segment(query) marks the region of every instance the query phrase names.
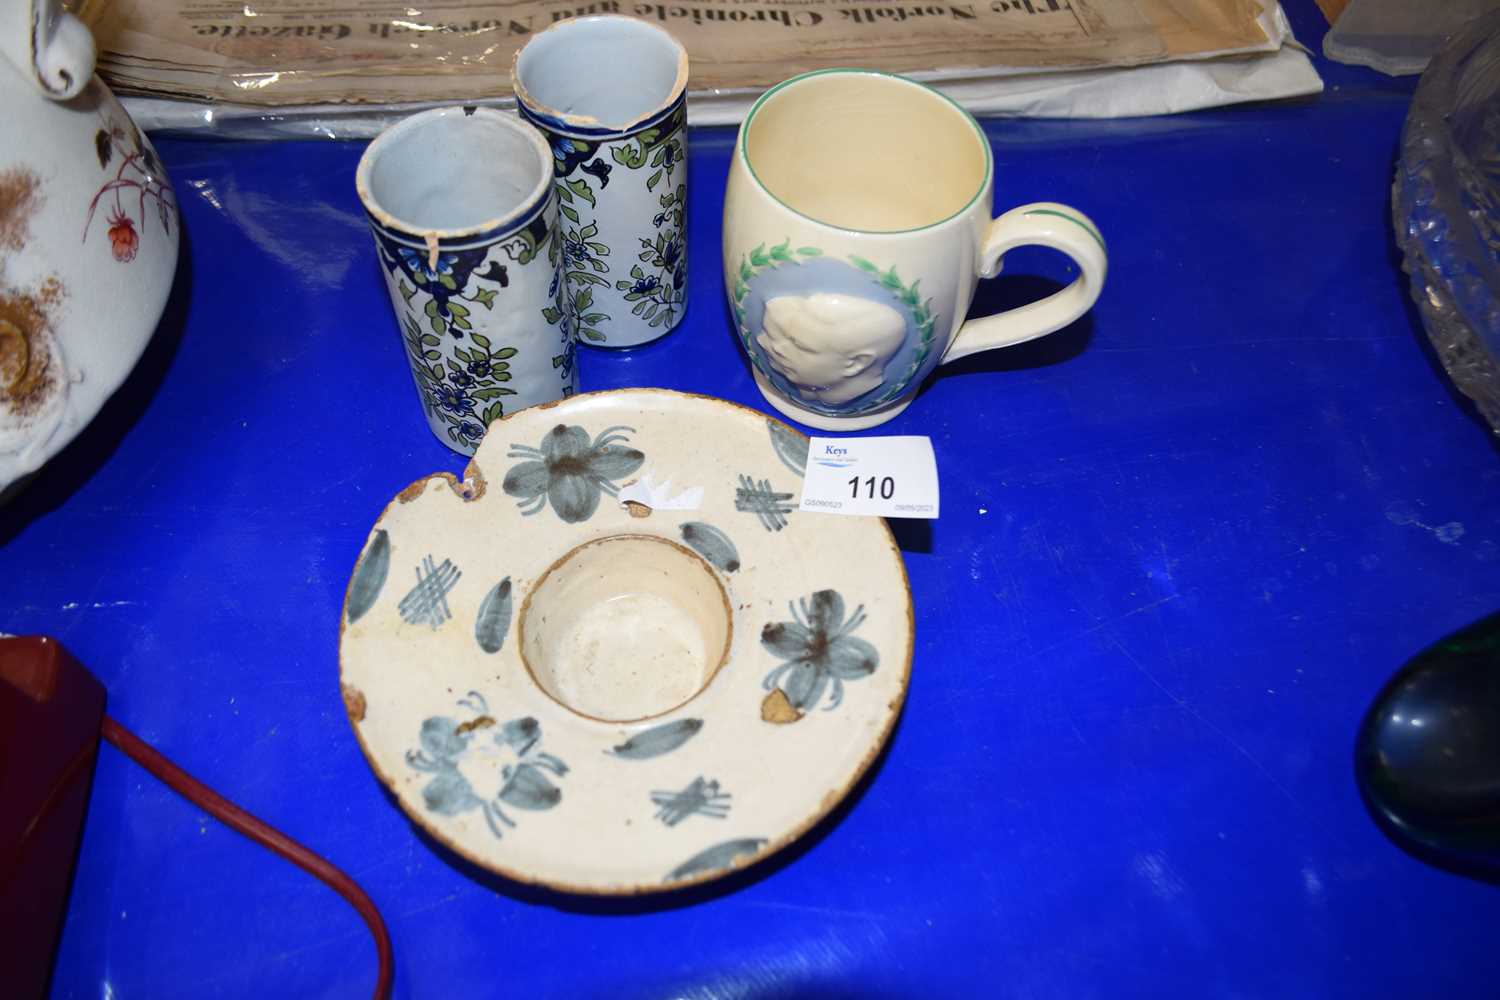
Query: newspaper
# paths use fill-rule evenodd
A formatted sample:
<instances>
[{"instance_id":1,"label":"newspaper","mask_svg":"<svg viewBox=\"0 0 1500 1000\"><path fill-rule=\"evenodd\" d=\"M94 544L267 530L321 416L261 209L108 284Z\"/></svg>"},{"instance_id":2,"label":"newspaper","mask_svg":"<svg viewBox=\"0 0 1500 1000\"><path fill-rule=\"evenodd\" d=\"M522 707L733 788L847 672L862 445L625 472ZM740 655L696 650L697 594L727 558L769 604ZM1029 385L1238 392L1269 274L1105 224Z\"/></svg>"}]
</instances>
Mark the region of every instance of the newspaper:
<instances>
[{"instance_id":1,"label":"newspaper","mask_svg":"<svg viewBox=\"0 0 1500 1000\"><path fill-rule=\"evenodd\" d=\"M955 3L903 3L890 0L597 0L591 4L553 0L409 0L75 0L74 7L95 31L101 75L122 95L183 100L251 112L257 108L295 113L298 108L415 106L446 101L505 102L511 95L509 74L513 55L528 39L558 20L593 13L622 13L662 24L682 41L691 56L691 96L720 102L716 120L732 120L741 100L794 73L825 67L855 65L911 74L938 83L1092 73L1102 69L1278 54L1289 36L1277 4L1266 9L1251 0L983 0ZM1305 93L1316 78L1309 67L1297 85Z\"/></svg>"}]
</instances>

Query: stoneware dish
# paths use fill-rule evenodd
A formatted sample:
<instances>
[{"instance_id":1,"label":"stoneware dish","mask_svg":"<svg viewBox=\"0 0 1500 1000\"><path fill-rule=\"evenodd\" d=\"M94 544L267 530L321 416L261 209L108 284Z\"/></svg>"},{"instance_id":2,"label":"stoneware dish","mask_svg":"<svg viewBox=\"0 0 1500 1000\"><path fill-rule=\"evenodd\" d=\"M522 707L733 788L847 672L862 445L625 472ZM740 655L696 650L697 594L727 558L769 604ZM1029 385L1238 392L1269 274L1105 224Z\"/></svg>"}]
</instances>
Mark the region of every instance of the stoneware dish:
<instances>
[{"instance_id":1,"label":"stoneware dish","mask_svg":"<svg viewBox=\"0 0 1500 1000\"><path fill-rule=\"evenodd\" d=\"M0 5L0 496L66 446L85 427L136 364L159 321L175 274L179 239L177 204L156 153L105 86L93 76L94 46L87 29L52 0L11 0Z\"/></svg>"},{"instance_id":2,"label":"stoneware dish","mask_svg":"<svg viewBox=\"0 0 1500 1000\"><path fill-rule=\"evenodd\" d=\"M471 456L489 422L528 406L565 398L576 390L574 320L565 302L548 145L532 126L494 109L449 107L412 115L385 130L366 148L356 172L356 188L364 206L421 405L430 429L439 440L458 452Z\"/></svg>"},{"instance_id":3,"label":"stoneware dish","mask_svg":"<svg viewBox=\"0 0 1500 1000\"><path fill-rule=\"evenodd\" d=\"M907 689L913 638L912 612L903 563L883 520L798 512L808 439L775 420L723 401L653 389L593 393L516 413L492 426L461 481L437 474L403 490L382 513L359 556L345 597L340 646L342 694L354 731L373 769L414 822L471 862L519 881L588 894L642 894L711 880L783 848L830 811L870 766L893 727Z\"/></svg>"},{"instance_id":4,"label":"stoneware dish","mask_svg":"<svg viewBox=\"0 0 1500 1000\"><path fill-rule=\"evenodd\" d=\"M553 152L569 296L583 342L606 347L630 347L658 339L681 323L686 304L686 91L689 59L683 47L667 32L643 20L615 15L599 15L563 20L532 38L515 56L512 76L519 112L546 135Z\"/></svg>"},{"instance_id":5,"label":"stoneware dish","mask_svg":"<svg viewBox=\"0 0 1500 1000\"><path fill-rule=\"evenodd\" d=\"M726 292L758 385L769 404L809 426L845 432L878 425L903 411L931 371L945 361L1043 336L1076 320L1094 304L1106 277L1105 242L1091 221L1076 209L1052 202L1026 204L992 219L993 165L989 142L973 117L943 94L909 79L868 70L836 69L796 76L765 93L749 111L737 138L726 191L723 234ZM1047 297L1001 314L965 321L979 278L998 274L1004 253L1030 243L1063 251L1078 267L1075 281Z\"/></svg>"}]
</instances>

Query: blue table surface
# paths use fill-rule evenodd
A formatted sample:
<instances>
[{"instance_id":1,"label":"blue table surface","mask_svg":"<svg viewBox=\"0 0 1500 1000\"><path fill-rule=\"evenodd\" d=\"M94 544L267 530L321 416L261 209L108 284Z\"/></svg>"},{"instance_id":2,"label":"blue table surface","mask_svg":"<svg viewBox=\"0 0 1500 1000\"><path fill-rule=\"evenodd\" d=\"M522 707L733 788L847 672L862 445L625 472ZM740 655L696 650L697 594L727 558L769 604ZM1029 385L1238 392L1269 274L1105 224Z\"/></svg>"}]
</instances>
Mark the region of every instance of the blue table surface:
<instances>
[{"instance_id":1,"label":"blue table surface","mask_svg":"<svg viewBox=\"0 0 1500 1000\"><path fill-rule=\"evenodd\" d=\"M1413 84L1318 61L1330 88L1319 98L1143 120L988 122L998 167L997 205L1058 199L1088 211L1108 238L1113 271L1093 313L1052 338L948 366L883 433L931 435L943 484L941 520L897 523L917 615L910 697L886 755L848 801L795 847L718 886L650 900L614 902L552 895L479 874L423 838L383 794L352 738L337 686L337 623L345 582L371 524L394 491L429 472L463 467L424 427L352 181L359 142L250 144L159 138L182 208L186 251L168 312L141 365L90 428L0 515L0 631L58 635L108 686L111 712L198 776L351 872L383 910L395 941L398 997L1329 997L1486 995L1500 975L1500 891L1409 858L1373 826L1351 780L1353 730L1380 685L1407 657L1443 634L1500 607L1500 464L1490 432L1446 380L1421 332L1393 246L1388 200L1394 153ZM56 997L363 997L373 981L374 955L358 917L328 889L212 821L107 746L102 749L52 990ZM717 233L732 133L716 129L691 136L690 307L683 328L634 353L581 352L584 388L658 386L704 392L762 408L724 307ZM1004 309L1067 277L1063 264L1041 251L1014 256L974 309ZM1309 2L1291 7L1301 37L1315 46L1323 28Z\"/></svg>"}]
</instances>

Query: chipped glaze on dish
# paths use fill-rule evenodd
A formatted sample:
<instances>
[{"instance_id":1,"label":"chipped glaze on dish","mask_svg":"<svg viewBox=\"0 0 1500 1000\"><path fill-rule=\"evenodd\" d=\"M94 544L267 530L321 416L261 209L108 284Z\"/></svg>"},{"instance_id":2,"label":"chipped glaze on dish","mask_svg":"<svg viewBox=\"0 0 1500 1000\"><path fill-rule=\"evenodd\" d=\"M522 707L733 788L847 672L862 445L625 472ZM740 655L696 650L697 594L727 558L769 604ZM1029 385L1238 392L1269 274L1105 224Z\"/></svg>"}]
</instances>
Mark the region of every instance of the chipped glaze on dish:
<instances>
[{"instance_id":1,"label":"chipped glaze on dish","mask_svg":"<svg viewBox=\"0 0 1500 1000\"><path fill-rule=\"evenodd\" d=\"M519 412L493 424L462 480L439 474L412 484L387 506L356 557L341 624L341 678L345 708L371 767L413 821L468 860L512 879L585 894L637 894L673 889L719 878L782 849L829 812L859 780L888 737L906 694L914 633L905 569L884 521L799 512L801 477L793 471L800 434L754 411L705 397L647 389L595 393ZM699 509L630 511L616 494L644 476L704 490ZM654 683L682 671L708 677L701 690L662 684L660 710L650 711ZM578 551L609 554L564 571Z\"/></svg>"}]
</instances>

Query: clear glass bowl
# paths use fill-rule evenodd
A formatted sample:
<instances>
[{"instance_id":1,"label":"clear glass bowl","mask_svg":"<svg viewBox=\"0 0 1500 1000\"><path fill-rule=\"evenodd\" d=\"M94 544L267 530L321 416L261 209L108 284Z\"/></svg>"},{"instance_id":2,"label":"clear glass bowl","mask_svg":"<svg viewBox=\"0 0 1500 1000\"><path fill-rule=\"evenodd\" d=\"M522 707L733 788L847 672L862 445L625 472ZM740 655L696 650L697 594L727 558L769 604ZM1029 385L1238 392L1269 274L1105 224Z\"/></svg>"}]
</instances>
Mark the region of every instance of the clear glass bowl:
<instances>
[{"instance_id":1,"label":"clear glass bowl","mask_svg":"<svg viewBox=\"0 0 1500 1000\"><path fill-rule=\"evenodd\" d=\"M1413 293L1431 342L1454 383L1473 400L1494 431L1500 434L1500 11L1475 20L1456 33L1430 63L1417 88L1404 129L1393 192L1394 225Z\"/></svg>"}]
</instances>

